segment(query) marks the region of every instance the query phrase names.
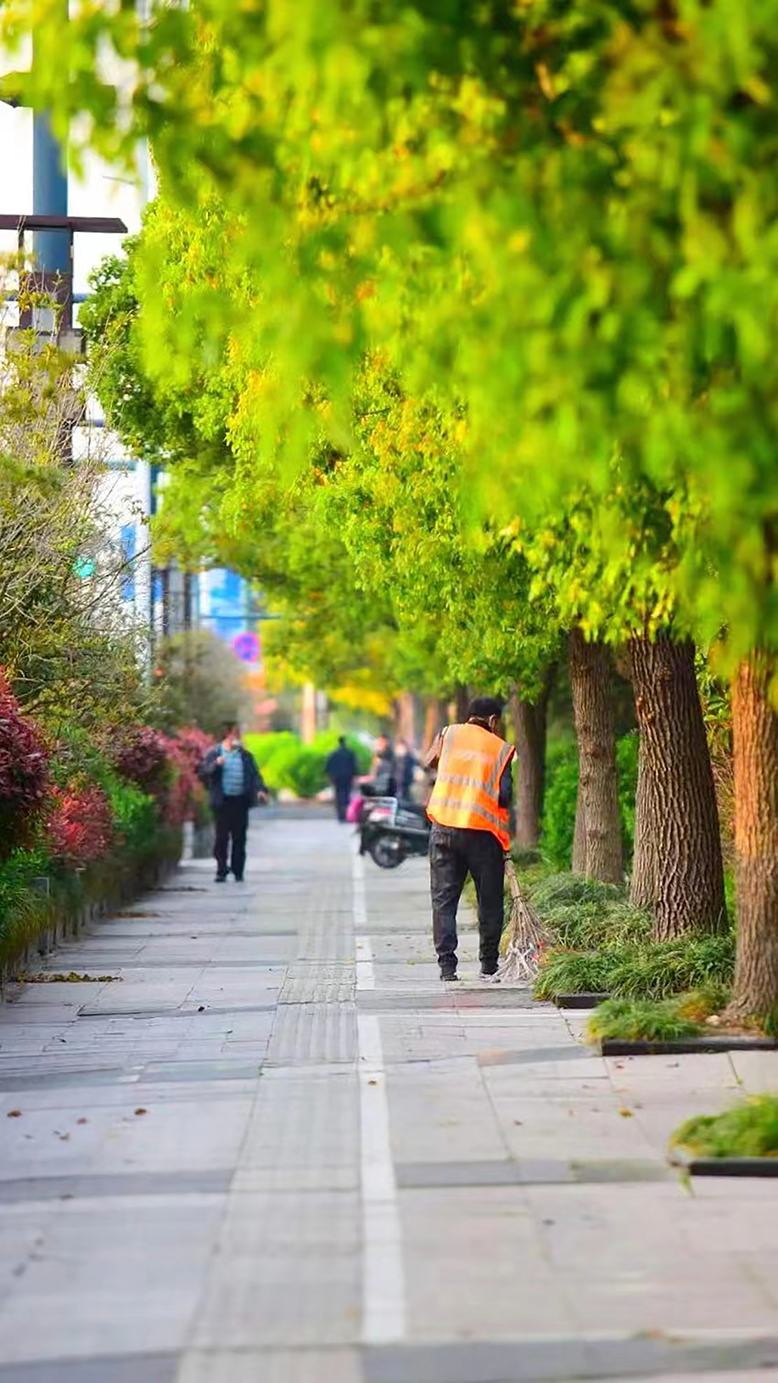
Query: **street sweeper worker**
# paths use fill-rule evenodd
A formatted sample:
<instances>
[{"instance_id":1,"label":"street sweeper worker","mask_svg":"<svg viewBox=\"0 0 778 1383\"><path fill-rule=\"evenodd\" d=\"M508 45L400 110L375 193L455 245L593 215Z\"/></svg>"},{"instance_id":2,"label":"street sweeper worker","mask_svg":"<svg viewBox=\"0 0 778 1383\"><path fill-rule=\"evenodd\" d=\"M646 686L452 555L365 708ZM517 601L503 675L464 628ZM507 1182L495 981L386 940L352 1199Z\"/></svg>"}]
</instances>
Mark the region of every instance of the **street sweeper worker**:
<instances>
[{"instance_id":1,"label":"street sweeper worker","mask_svg":"<svg viewBox=\"0 0 778 1383\"><path fill-rule=\"evenodd\" d=\"M499 960L499 946L504 920L505 855L510 846L509 817L512 795L511 764L516 750L504 738L501 701L492 697L480 697L470 702L466 723L447 726L437 737L424 759L424 767L438 772L426 810L431 820L430 859L433 935L442 981L457 981L457 910L468 872L474 881L478 904L481 978L496 980Z\"/></svg>"}]
</instances>

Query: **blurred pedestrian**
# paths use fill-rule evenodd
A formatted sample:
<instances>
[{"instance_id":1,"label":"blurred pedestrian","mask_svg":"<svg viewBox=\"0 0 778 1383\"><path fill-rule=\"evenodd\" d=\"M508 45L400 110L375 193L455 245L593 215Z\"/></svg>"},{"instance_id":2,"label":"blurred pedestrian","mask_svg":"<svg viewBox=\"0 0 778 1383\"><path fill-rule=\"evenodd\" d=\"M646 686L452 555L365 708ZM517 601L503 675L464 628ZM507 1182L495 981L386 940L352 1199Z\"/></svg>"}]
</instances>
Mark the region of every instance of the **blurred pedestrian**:
<instances>
[{"instance_id":1,"label":"blurred pedestrian","mask_svg":"<svg viewBox=\"0 0 778 1383\"><path fill-rule=\"evenodd\" d=\"M430 857L433 934L442 981L457 980L457 910L468 872L474 881L478 904L481 978L494 979L498 968L500 940L504 921L504 881L505 855L510 846L509 813L512 797L511 766L515 750L504 738L501 702L494 697L475 698L468 709L466 723L447 726L432 745L424 761L424 767L437 767L437 778L426 809L431 820Z\"/></svg>"},{"instance_id":2,"label":"blurred pedestrian","mask_svg":"<svg viewBox=\"0 0 778 1383\"><path fill-rule=\"evenodd\" d=\"M338 821L345 822L350 798L352 785L357 773L357 762L355 754L348 746L346 736L339 736L338 747L329 755L324 769L334 788L336 812Z\"/></svg>"},{"instance_id":3,"label":"blurred pedestrian","mask_svg":"<svg viewBox=\"0 0 778 1383\"><path fill-rule=\"evenodd\" d=\"M372 770L373 792L374 796L393 797L397 795L397 784L395 755L388 735L381 734L377 741Z\"/></svg>"},{"instance_id":4,"label":"blurred pedestrian","mask_svg":"<svg viewBox=\"0 0 778 1383\"><path fill-rule=\"evenodd\" d=\"M417 761L411 749L406 740L401 738L396 741L395 750L396 773L398 793L401 799L410 799L417 765Z\"/></svg>"},{"instance_id":5,"label":"blurred pedestrian","mask_svg":"<svg viewBox=\"0 0 778 1383\"><path fill-rule=\"evenodd\" d=\"M224 726L220 743L207 753L199 772L209 789L209 799L215 821L215 835L216 883L224 883L231 869L236 882L242 882L244 877L249 810L260 801L268 801L267 789L253 756L241 743L240 729L236 723L228 722Z\"/></svg>"}]
</instances>

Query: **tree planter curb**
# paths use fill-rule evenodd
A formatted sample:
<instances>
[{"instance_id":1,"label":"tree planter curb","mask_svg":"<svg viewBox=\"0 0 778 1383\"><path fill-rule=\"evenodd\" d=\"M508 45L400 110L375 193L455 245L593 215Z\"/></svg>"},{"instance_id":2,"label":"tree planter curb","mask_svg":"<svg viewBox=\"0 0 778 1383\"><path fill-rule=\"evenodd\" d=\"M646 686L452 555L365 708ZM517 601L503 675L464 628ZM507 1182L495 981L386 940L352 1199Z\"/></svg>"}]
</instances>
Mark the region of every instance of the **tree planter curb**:
<instances>
[{"instance_id":1,"label":"tree planter curb","mask_svg":"<svg viewBox=\"0 0 778 1383\"><path fill-rule=\"evenodd\" d=\"M707 1177L740 1177L763 1178L778 1177L778 1156L742 1157L738 1156L719 1158L697 1157L683 1148L675 1148L668 1155L668 1160L671 1165L680 1168L689 1175Z\"/></svg>"},{"instance_id":2,"label":"tree planter curb","mask_svg":"<svg viewBox=\"0 0 778 1383\"><path fill-rule=\"evenodd\" d=\"M601 1055L608 1056L668 1055L758 1050L778 1051L778 1040L764 1037L714 1036L702 1036L662 1041L605 1039L598 1045Z\"/></svg>"},{"instance_id":3,"label":"tree planter curb","mask_svg":"<svg viewBox=\"0 0 778 1383\"><path fill-rule=\"evenodd\" d=\"M611 997L608 993L586 992L578 993L561 993L553 996L551 1002L560 1009L594 1009Z\"/></svg>"}]
</instances>

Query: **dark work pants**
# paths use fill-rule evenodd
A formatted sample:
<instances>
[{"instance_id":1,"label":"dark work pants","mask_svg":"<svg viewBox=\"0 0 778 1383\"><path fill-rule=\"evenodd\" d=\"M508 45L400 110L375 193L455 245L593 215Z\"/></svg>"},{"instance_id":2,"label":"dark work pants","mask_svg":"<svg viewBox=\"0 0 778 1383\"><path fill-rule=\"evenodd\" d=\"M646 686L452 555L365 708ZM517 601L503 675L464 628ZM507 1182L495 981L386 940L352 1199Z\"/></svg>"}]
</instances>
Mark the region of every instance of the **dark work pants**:
<instances>
[{"instance_id":1,"label":"dark work pants","mask_svg":"<svg viewBox=\"0 0 778 1383\"><path fill-rule=\"evenodd\" d=\"M226 795L222 806L215 809L215 844L214 851L219 875L226 876L228 869L228 855L230 851L229 865L237 879L243 877L246 855L246 840L248 825L249 801L245 795L231 797Z\"/></svg>"},{"instance_id":2,"label":"dark work pants","mask_svg":"<svg viewBox=\"0 0 778 1383\"><path fill-rule=\"evenodd\" d=\"M457 909L468 872L474 880L478 904L481 967L490 974L498 968L499 946L504 920L504 853L501 844L490 831L442 827L433 823L430 841L430 863L434 942L442 974L455 972L457 963Z\"/></svg>"},{"instance_id":3,"label":"dark work pants","mask_svg":"<svg viewBox=\"0 0 778 1383\"><path fill-rule=\"evenodd\" d=\"M351 780L345 781L337 781L333 784L337 817L340 822L346 821L346 814L350 799L351 787Z\"/></svg>"}]
</instances>

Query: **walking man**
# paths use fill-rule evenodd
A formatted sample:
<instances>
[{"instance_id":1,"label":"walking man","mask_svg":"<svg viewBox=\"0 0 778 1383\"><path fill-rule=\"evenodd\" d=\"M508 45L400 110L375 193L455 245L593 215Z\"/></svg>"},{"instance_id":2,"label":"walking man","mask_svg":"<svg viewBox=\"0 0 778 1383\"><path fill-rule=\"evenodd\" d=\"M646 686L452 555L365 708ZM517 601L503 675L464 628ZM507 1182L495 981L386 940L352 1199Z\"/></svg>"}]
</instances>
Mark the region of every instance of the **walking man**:
<instances>
[{"instance_id":1,"label":"walking man","mask_svg":"<svg viewBox=\"0 0 778 1383\"><path fill-rule=\"evenodd\" d=\"M510 844L509 813L512 796L511 765L515 750L503 737L502 703L494 697L475 698L468 710L467 723L447 726L432 745L424 761L425 768L437 768L437 778L426 810L433 824L430 841L431 890L434 940L442 981L457 981L457 909L468 872L474 881L478 904L481 978L495 978L499 961L499 946L504 920L504 858Z\"/></svg>"},{"instance_id":2,"label":"walking man","mask_svg":"<svg viewBox=\"0 0 778 1383\"><path fill-rule=\"evenodd\" d=\"M224 883L228 875L228 862L236 882L242 882L244 876L249 809L261 801L267 801L267 789L253 756L241 743L239 727L233 723L226 723L220 744L206 755L200 770L201 776L208 786L210 803L215 819L215 833L216 883Z\"/></svg>"},{"instance_id":3,"label":"walking man","mask_svg":"<svg viewBox=\"0 0 778 1383\"><path fill-rule=\"evenodd\" d=\"M338 822L345 822L350 798L352 784L357 772L357 762L355 754L348 746L345 736L340 736L338 746L329 756L326 762L326 773L334 788L336 810Z\"/></svg>"}]
</instances>

